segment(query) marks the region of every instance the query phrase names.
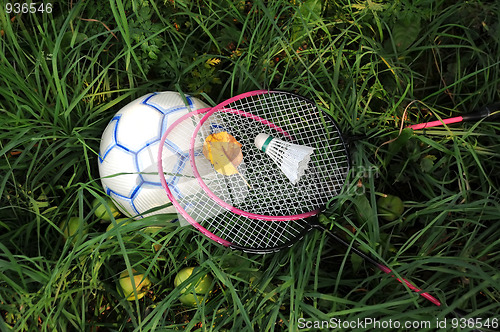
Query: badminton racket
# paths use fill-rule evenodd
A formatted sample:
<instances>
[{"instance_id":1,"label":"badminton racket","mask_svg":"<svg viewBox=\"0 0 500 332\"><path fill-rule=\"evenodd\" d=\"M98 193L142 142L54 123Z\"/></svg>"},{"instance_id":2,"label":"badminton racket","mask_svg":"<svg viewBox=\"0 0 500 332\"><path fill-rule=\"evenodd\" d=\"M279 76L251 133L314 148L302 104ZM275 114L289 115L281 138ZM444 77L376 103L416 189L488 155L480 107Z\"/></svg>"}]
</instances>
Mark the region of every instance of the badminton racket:
<instances>
[{"instance_id":1,"label":"badminton racket","mask_svg":"<svg viewBox=\"0 0 500 332\"><path fill-rule=\"evenodd\" d=\"M202 189L221 206L236 214L262 220L296 220L317 214L331 198L339 194L345 182L350 165L348 149L338 126L330 115L320 111L314 103L303 97L285 92L259 90L245 93L227 100L206 112L196 126L191 136L190 159L193 173ZM230 199L221 196L210 190L198 171L197 163L200 159L194 158L195 145L207 144L207 140L211 135L228 134L242 147L241 156L246 172L245 178L237 169L240 165L229 165L236 170L230 175L215 171L216 180L221 186L230 183L234 190L248 193L247 199L237 205L228 203ZM279 160L273 160L278 164L273 166L268 157L254 147L254 141L261 135L275 137L281 142L287 142L314 149L309 166L298 183L288 181ZM494 113L500 104L495 104L464 116L412 126L409 128L418 129L459 121L470 121L485 118L494 119L498 113ZM234 185L240 183L240 188Z\"/></svg>"},{"instance_id":2,"label":"badminton racket","mask_svg":"<svg viewBox=\"0 0 500 332\"><path fill-rule=\"evenodd\" d=\"M258 190L265 194L275 189L274 185L269 179L284 182L282 191L290 187L289 182L281 173L269 174L265 173L261 174L266 181L259 183L260 179L258 174L252 174L252 167L258 167L261 172L268 172L264 169L269 166L268 161L262 160L262 166L248 158L249 152L244 148L245 161L238 165L239 175L221 176L201 153L206 137L216 132L230 132L235 135L236 139L248 145L256 132L269 132L301 143L306 142L324 153L330 152L327 143L345 149L337 126L331 118L320 113L311 102L301 97L281 92L271 95L275 103L281 107L300 103L293 106L296 113L291 117L294 121L288 121L277 113L271 122L263 107L260 115L244 111L242 105L230 105L234 102L241 102L237 96L224 104L229 105L227 115L253 125L257 128L238 133L233 128L235 124L227 119L212 119L207 121L213 110L199 110L185 115L169 126L162 138L158 159L160 178L170 200L187 221L209 238L225 246L254 253L265 253L277 251L292 245L313 229L321 230L338 242L350 247L354 252L386 273L393 275L392 270L348 244L312 219L297 218L293 213L299 203L296 199L291 205L280 206L280 210L266 211L262 218L253 213L237 213L220 205L214 197L222 198L230 206L248 206L249 197L259 198L250 191ZM328 157L314 158L308 184L322 174L319 166L340 167L341 171L330 170L335 176L329 176L330 181L344 181L349 161L347 156L342 156L339 162L333 164L324 160ZM304 125L306 129L314 128L316 137L330 139L334 141L314 145L314 141L307 141L301 137ZM170 165L164 156L164 148L167 155L172 151L182 152L185 156L180 165ZM180 148L182 141L178 138L194 131L205 133L195 136L200 140L191 140L189 150ZM300 208L314 208L311 212L315 213L324 202L320 195L314 205L309 202ZM421 291L405 279L396 279L417 293ZM439 306L439 301L427 293L419 293L425 298ZM261 98L261 91L239 97L250 98ZM319 124L324 125L329 131L322 135ZM271 217L277 211L283 215L278 220ZM336 195L339 188L334 185L332 190L325 186ZM282 219L287 215L293 215L294 220ZM253 103L264 107L262 99ZM189 169L188 160L191 166L196 165L196 176L193 168ZM205 188L196 184L201 178ZM307 120L305 125L297 120ZM321 188L321 183L314 186ZM255 158L263 156L256 154ZM250 188L245 184L250 183Z\"/></svg>"}]
</instances>

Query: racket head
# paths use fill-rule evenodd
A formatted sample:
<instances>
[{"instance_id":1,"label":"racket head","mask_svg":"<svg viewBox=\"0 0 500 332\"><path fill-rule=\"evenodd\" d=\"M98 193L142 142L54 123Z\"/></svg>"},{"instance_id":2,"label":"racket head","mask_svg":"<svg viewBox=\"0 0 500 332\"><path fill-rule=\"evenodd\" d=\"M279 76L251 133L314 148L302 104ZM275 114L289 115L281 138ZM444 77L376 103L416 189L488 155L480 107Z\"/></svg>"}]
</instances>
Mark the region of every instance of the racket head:
<instances>
[{"instance_id":1,"label":"racket head","mask_svg":"<svg viewBox=\"0 0 500 332\"><path fill-rule=\"evenodd\" d=\"M310 229L308 221L304 219L283 221L269 221L250 218L236 214L222 207L202 190L192 173L190 160L191 156L196 159L200 174L211 190L226 197L231 194L232 186L239 185L239 181L229 181L220 187L220 181L214 181L214 185L210 182L216 178L215 172L202 152L202 144L194 145L192 155L186 145L195 127L201 118L209 109L200 109L184 115L169 126L161 138L158 154L158 171L161 183L169 199L175 207L183 220L184 220L210 239L227 247L253 253L261 254L279 251L292 245L306 234ZM235 193L231 198L235 203L245 199L244 191ZM177 158L172 158L173 153Z\"/></svg>"},{"instance_id":2,"label":"racket head","mask_svg":"<svg viewBox=\"0 0 500 332\"><path fill-rule=\"evenodd\" d=\"M242 94L225 101L206 112L194 130L190 141L191 166L201 188L221 206L238 215L261 220L276 221L297 220L316 215L330 199L341 192L350 168L350 160L348 150L339 127L330 114L320 110L315 103L304 97L292 93L277 91L258 90ZM242 146L243 163L237 166L238 174L227 175L216 172L217 180L222 184L232 181L234 190L246 191L246 200L233 204L229 198L212 191L200 175L198 161L194 156L195 146L205 143L210 134L226 132L233 136ZM296 184L291 183L277 164L254 146L254 139L261 132L291 143L315 148L308 168L300 181ZM238 181L242 176L246 181Z\"/></svg>"}]
</instances>

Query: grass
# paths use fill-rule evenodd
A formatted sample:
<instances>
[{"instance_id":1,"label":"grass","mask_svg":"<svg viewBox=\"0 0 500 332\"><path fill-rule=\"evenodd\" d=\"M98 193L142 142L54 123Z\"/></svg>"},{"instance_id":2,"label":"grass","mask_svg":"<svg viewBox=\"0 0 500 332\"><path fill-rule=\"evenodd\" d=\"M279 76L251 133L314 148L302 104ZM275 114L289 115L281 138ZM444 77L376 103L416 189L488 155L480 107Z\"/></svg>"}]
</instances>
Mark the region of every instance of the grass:
<instances>
[{"instance_id":1,"label":"grass","mask_svg":"<svg viewBox=\"0 0 500 332\"><path fill-rule=\"evenodd\" d=\"M383 144L396 137L406 109L406 124L462 114L499 99L500 74L499 4L485 1L284 1L263 2L189 1L115 1L96 3L54 1L54 12L19 15L0 13L0 194L0 326L2 330L117 331L180 330L299 330L306 322L373 318L386 321L451 321L453 308L464 309L471 318L498 319L500 311L500 254L498 157L500 152L499 125L491 122L466 123L401 135L397 141ZM353 169L344 193L331 199L322 221L341 235L343 230L352 235L353 241L447 305L438 308L327 240L326 236L313 231L287 251L261 256L232 251L217 245L187 227L169 227L171 216L160 214L106 233L107 225L94 217L91 201L103 194L97 169L97 155L102 131L115 112L133 99L152 91L173 90L191 94L213 105L235 94L262 88L280 89L308 96L333 115L347 135L368 135L352 144ZM193 278L209 273L215 278L209 300L192 309L181 305L172 279L185 266L200 266ZM154 285L141 301L127 302L115 287L120 272L133 268L148 275ZM377 216L376 201L382 194L396 194L404 200L406 209L402 217L390 223ZM63 240L58 225L75 215L88 224L88 234L80 233L73 242ZM165 226L152 234L145 226Z\"/></svg>"}]
</instances>

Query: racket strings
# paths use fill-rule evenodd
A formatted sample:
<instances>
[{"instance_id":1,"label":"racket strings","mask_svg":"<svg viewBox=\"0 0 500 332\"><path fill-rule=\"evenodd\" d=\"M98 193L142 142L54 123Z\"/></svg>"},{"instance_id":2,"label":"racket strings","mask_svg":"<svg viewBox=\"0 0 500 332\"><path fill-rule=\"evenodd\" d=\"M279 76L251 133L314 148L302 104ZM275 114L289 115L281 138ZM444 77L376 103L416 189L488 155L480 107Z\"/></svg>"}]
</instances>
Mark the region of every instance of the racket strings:
<instances>
[{"instance_id":1,"label":"racket strings","mask_svg":"<svg viewBox=\"0 0 500 332\"><path fill-rule=\"evenodd\" d=\"M347 152L338 129L333 121L324 120L315 105L304 99L285 93L269 93L240 99L216 111L207 118L203 118L203 124L196 137L196 143L201 144L211 133L228 132L241 144L244 161L238 168L240 175L230 175L216 174L211 181L226 184L230 182L235 191L245 191L245 200L233 204L229 203L227 197L215 195L221 200L232 205L236 208L256 215L275 216L292 216L313 211L324 205L332 197L339 194L345 181L349 167ZM254 139L260 133L265 133L284 141L315 148L309 167L299 183L293 185L278 166L266 155L254 146ZM194 166L198 166L196 158ZM243 177L246 181L238 181Z\"/></svg>"},{"instance_id":2,"label":"racket strings","mask_svg":"<svg viewBox=\"0 0 500 332\"><path fill-rule=\"evenodd\" d=\"M183 218L211 238L221 243L229 243L233 246L257 250L261 250L280 247L301 237L304 230L310 228L305 220L277 221L266 221L249 218L235 214L217 204L206 192L202 190L193 174L189 160L189 145L186 138L191 136L196 125L200 119L200 115L192 114L176 124L170 126L162 139L161 151L162 171L165 182L164 186L168 196ZM195 145L194 154L200 175L207 184L212 192L232 203L241 204L247 200L245 196L249 189L238 175L224 178L225 181L217 180L218 174L202 153L203 141L199 141ZM209 125L204 130L209 134L217 124L213 123L212 129Z\"/></svg>"},{"instance_id":3,"label":"racket strings","mask_svg":"<svg viewBox=\"0 0 500 332\"><path fill-rule=\"evenodd\" d=\"M262 249L275 248L293 242L302 235L303 231L308 228L308 224L304 220L286 221L265 221L247 218L240 216L236 217L231 213L224 213L216 218L204 221L202 224L207 225L207 229L213 229L216 235L231 242L231 243L241 247L256 249Z\"/></svg>"}]
</instances>

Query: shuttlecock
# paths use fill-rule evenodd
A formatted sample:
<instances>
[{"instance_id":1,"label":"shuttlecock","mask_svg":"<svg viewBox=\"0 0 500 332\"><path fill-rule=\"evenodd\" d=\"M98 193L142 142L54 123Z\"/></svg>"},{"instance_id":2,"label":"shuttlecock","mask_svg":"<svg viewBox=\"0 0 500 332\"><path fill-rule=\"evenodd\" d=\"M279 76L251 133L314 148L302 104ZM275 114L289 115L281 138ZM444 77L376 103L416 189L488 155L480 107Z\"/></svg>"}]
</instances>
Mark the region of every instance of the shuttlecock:
<instances>
[{"instance_id":1,"label":"shuttlecock","mask_svg":"<svg viewBox=\"0 0 500 332\"><path fill-rule=\"evenodd\" d=\"M308 168L308 164L310 160L310 157L314 150L315 149L307 146L294 144L278 139L266 134L262 133L257 135L254 142L257 148L267 154L272 159L291 182L292 184L296 184L305 173Z\"/></svg>"}]
</instances>

